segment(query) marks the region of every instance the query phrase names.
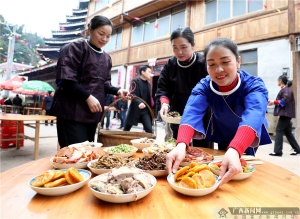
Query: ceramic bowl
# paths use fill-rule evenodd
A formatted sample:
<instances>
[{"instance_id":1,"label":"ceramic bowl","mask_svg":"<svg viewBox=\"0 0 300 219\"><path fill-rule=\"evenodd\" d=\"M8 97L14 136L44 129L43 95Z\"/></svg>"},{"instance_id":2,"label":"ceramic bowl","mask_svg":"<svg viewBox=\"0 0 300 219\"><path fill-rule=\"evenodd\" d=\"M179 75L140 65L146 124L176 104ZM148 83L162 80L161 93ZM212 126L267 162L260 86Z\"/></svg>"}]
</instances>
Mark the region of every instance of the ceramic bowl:
<instances>
[{"instance_id":1,"label":"ceramic bowl","mask_svg":"<svg viewBox=\"0 0 300 219\"><path fill-rule=\"evenodd\" d=\"M178 117L178 118L168 116L164 115L160 117L163 118L161 119L167 123L174 124L180 124L181 120L182 119Z\"/></svg>"},{"instance_id":2,"label":"ceramic bowl","mask_svg":"<svg viewBox=\"0 0 300 219\"><path fill-rule=\"evenodd\" d=\"M31 184L35 179L38 176L36 176L31 179L30 179L28 183L31 188L39 194L49 196L58 196L67 194L75 191L79 189L85 185L90 178L91 176L91 172L87 170L81 169L77 169L80 174L84 177L84 181L74 184L57 187L50 188L40 187L36 187L31 185ZM63 172L65 172L68 170L66 169L62 169Z\"/></svg>"},{"instance_id":3,"label":"ceramic bowl","mask_svg":"<svg viewBox=\"0 0 300 219\"><path fill-rule=\"evenodd\" d=\"M130 146L134 148L134 151L126 153L113 153L109 151L111 148L118 147L116 146L111 146L113 147L108 147L103 149L103 151L107 154L113 154L120 157L128 157L133 156L136 152L137 150L138 152L138 148L132 146Z\"/></svg>"},{"instance_id":4,"label":"ceramic bowl","mask_svg":"<svg viewBox=\"0 0 300 219\"><path fill-rule=\"evenodd\" d=\"M144 172L148 173L156 177L160 177L168 175L167 172L167 170L144 170Z\"/></svg>"},{"instance_id":5,"label":"ceramic bowl","mask_svg":"<svg viewBox=\"0 0 300 219\"><path fill-rule=\"evenodd\" d=\"M104 145L101 143L89 142L87 141L85 142L69 145L69 147L74 147L78 149L78 150L87 151L93 151L98 154L99 153L99 149Z\"/></svg>"},{"instance_id":6,"label":"ceramic bowl","mask_svg":"<svg viewBox=\"0 0 300 219\"><path fill-rule=\"evenodd\" d=\"M133 146L137 148L138 148L139 151L143 151L141 150L143 149L150 146L152 143L153 145L153 142L147 143L140 143L141 139L134 139L130 141Z\"/></svg>"},{"instance_id":7,"label":"ceramic bowl","mask_svg":"<svg viewBox=\"0 0 300 219\"><path fill-rule=\"evenodd\" d=\"M253 165L249 164L247 165L249 166L251 171L247 173L240 173L234 176L232 180L242 180L247 178L251 176L255 170L255 167ZM212 162L208 164L208 165L213 173L217 175L221 174L220 173L220 170L215 170L217 169L212 168L212 164L218 162L219 162L221 161L216 161L216 162Z\"/></svg>"},{"instance_id":8,"label":"ceramic bowl","mask_svg":"<svg viewBox=\"0 0 300 219\"><path fill-rule=\"evenodd\" d=\"M74 163L67 164L63 164L57 163L53 161L54 157L53 156L50 160L50 161L53 166L54 167L58 169L67 169L71 167L73 167L77 169L82 169L87 168L87 166L88 162Z\"/></svg>"},{"instance_id":9,"label":"ceramic bowl","mask_svg":"<svg viewBox=\"0 0 300 219\"><path fill-rule=\"evenodd\" d=\"M93 181L98 179L98 177L104 177L102 176L109 173L105 173L103 174L95 177L91 180L90 180L88 185L93 195L100 199L101 200L108 202L115 203L126 203L136 201L143 198L149 194L152 191L156 184L156 178L150 174L146 173L143 174L148 174L151 179L152 186L149 188L143 191L130 194L118 194L120 195L109 194L97 191L90 186Z\"/></svg>"},{"instance_id":10,"label":"ceramic bowl","mask_svg":"<svg viewBox=\"0 0 300 219\"><path fill-rule=\"evenodd\" d=\"M109 172L110 171L112 170L110 169L100 169L91 167L93 162L97 162L97 160L92 160L94 161L90 161L87 165L87 166L90 170L92 172L97 175Z\"/></svg>"},{"instance_id":11,"label":"ceramic bowl","mask_svg":"<svg viewBox=\"0 0 300 219\"><path fill-rule=\"evenodd\" d=\"M181 187L175 184L174 177L174 173L170 173L167 177L167 180L171 187L176 191L182 194L190 196L204 196L209 194L213 192L217 189L219 185L219 181L217 176L215 174L216 180L215 185L209 188L201 189L190 189Z\"/></svg>"}]
</instances>

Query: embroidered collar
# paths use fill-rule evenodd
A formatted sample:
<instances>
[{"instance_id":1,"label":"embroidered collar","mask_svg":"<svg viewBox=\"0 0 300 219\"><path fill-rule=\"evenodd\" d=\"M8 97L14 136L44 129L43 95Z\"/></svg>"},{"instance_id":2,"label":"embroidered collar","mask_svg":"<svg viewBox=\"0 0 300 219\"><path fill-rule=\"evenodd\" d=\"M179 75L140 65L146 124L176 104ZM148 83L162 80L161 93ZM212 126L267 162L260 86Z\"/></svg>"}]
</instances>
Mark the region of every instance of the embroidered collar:
<instances>
[{"instance_id":1,"label":"embroidered collar","mask_svg":"<svg viewBox=\"0 0 300 219\"><path fill-rule=\"evenodd\" d=\"M213 87L212 80L210 80L210 87L212 91L218 95L223 96L225 96L229 95L233 93L240 87L241 83L240 75L238 74L237 74L238 76L238 80L236 85L232 90L225 92L218 91Z\"/></svg>"}]
</instances>

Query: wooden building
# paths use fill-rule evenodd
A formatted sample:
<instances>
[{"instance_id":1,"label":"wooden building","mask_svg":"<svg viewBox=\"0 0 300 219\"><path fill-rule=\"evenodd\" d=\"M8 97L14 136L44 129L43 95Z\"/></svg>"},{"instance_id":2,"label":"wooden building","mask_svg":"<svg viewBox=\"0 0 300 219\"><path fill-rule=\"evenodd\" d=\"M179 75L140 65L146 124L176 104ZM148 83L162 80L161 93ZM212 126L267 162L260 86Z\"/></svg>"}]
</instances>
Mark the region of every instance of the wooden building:
<instances>
[{"instance_id":1,"label":"wooden building","mask_svg":"<svg viewBox=\"0 0 300 219\"><path fill-rule=\"evenodd\" d=\"M188 26L195 32L195 51L201 52L207 43L217 37L228 37L238 44L242 60L242 68L254 75L261 77L264 81L269 91L269 99L275 99L278 92L277 79L281 74L287 74L293 81L293 87L296 98L297 107L296 111L297 115L295 122L296 138L300 143L300 86L300 0L283 1L269 0L192 0L103 0L99 1L91 0L89 3L85 29L91 19L96 15L105 15L113 21L115 28L109 44L105 46L105 50L111 55L113 61L112 80L112 85L128 88L131 79L135 77L137 69L144 64L149 64L153 66L154 74L152 81L152 93L155 93L157 79L164 64L173 54L169 38L171 32L178 27Z\"/></svg>"}]
</instances>

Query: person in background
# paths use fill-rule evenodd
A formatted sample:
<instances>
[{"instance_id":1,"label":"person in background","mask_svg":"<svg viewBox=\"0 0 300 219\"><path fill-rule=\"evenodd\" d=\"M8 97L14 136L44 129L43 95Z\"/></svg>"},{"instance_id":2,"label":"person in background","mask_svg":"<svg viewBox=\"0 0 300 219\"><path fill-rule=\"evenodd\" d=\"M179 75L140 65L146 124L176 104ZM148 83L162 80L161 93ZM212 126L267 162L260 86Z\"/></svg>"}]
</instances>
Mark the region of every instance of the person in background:
<instances>
[{"instance_id":1,"label":"person in background","mask_svg":"<svg viewBox=\"0 0 300 219\"><path fill-rule=\"evenodd\" d=\"M53 91L49 91L48 93L49 95L44 98L44 102L45 106L46 115L50 115L50 111L53 99L54 93ZM48 126L48 120L45 120L45 125ZM53 120L51 120L51 126L53 126Z\"/></svg>"},{"instance_id":2,"label":"person in background","mask_svg":"<svg viewBox=\"0 0 300 219\"><path fill-rule=\"evenodd\" d=\"M106 112L105 116L106 120L106 130L109 130L110 123L111 111L111 109L110 111L108 107L106 110L105 108ZM110 104L114 102L114 96L111 94L107 94L105 98L105 106L109 107ZM103 130L104 124L104 118L101 123L101 127Z\"/></svg>"},{"instance_id":3,"label":"person in background","mask_svg":"<svg viewBox=\"0 0 300 219\"><path fill-rule=\"evenodd\" d=\"M4 102L7 97L5 96L4 95L2 99L0 99L0 105L4 105Z\"/></svg>"},{"instance_id":4,"label":"person in background","mask_svg":"<svg viewBox=\"0 0 300 219\"><path fill-rule=\"evenodd\" d=\"M120 99L117 103L117 108L121 123L120 124L119 130L120 129L124 129L124 124L126 116L126 114L128 107L128 101L125 99Z\"/></svg>"},{"instance_id":5,"label":"person in background","mask_svg":"<svg viewBox=\"0 0 300 219\"><path fill-rule=\"evenodd\" d=\"M58 141L61 147L65 147L71 144L87 141L93 142L94 140L97 126L100 121L105 103L105 98L106 94L111 94L123 96L127 95L127 91L111 85L111 73L112 61L110 56L101 49L109 42L112 34L113 26L111 21L106 17L98 15L93 17L88 25L88 32L91 38L82 40L75 41L68 44L63 47L60 52L56 72L57 72L56 79L57 89L53 100L52 109L53 115L57 116L57 127Z\"/></svg>"},{"instance_id":6,"label":"person in background","mask_svg":"<svg viewBox=\"0 0 300 219\"><path fill-rule=\"evenodd\" d=\"M188 26L184 28L179 28L173 31L170 37L171 44L173 49L174 56L169 59L165 65L159 76L157 90L155 96L161 103L160 113L161 117L171 111L177 111L181 115L182 115L186 104L192 90L197 83L208 74L204 62L203 55L199 53L194 52L194 34ZM177 124L166 124L166 140L172 136L176 139L177 137L179 125ZM193 145L212 148L213 144L205 140L193 140ZM209 115L208 111L205 118L205 125L207 126ZM171 127L172 133L169 133Z\"/></svg>"},{"instance_id":7,"label":"person in background","mask_svg":"<svg viewBox=\"0 0 300 219\"><path fill-rule=\"evenodd\" d=\"M276 133L275 140L274 151L268 155L275 156L282 156L283 142L283 135L285 135L292 148L294 149L294 152L289 155L295 155L300 154L300 148L292 132L292 124L291 119L296 117L295 108L295 100L293 91L291 87L293 82L288 80L287 76L281 75L278 79L277 84L281 88L275 100L269 100L268 103L269 106L275 105L274 116L280 116L276 128Z\"/></svg>"},{"instance_id":8,"label":"person in background","mask_svg":"<svg viewBox=\"0 0 300 219\"><path fill-rule=\"evenodd\" d=\"M13 104L11 100L8 96L5 96L4 105L12 105Z\"/></svg>"},{"instance_id":9,"label":"person in background","mask_svg":"<svg viewBox=\"0 0 300 219\"><path fill-rule=\"evenodd\" d=\"M22 100L17 93L16 95L13 99L13 102L12 102L14 106L18 106L21 107L22 105Z\"/></svg>"},{"instance_id":10,"label":"person in background","mask_svg":"<svg viewBox=\"0 0 300 219\"><path fill-rule=\"evenodd\" d=\"M152 133L152 120L150 112L146 105L141 101L136 98L135 98L131 101L125 121L125 124L124 131L130 131L133 125L137 125L140 121L143 125L145 132L150 133ZM132 79L130 83L130 93L134 96L140 97L142 99L150 106L151 106L150 88L151 87L149 82L147 81L151 79L152 71L150 67L151 66L146 65L140 67L139 72L139 77L137 78Z\"/></svg>"},{"instance_id":11,"label":"person in background","mask_svg":"<svg viewBox=\"0 0 300 219\"><path fill-rule=\"evenodd\" d=\"M249 148L254 154L254 147L266 144L270 144L271 140L266 128L267 122L265 115L268 103L268 92L262 79L251 75L240 69L241 59L239 55L237 45L229 39L225 38L216 38L207 45L204 51L204 57L209 76L201 80L193 89L185 108L180 125L176 146L166 157L166 164L168 172L175 172L184 158L190 141L192 137L203 139L219 143L219 150L226 150L222 161L222 165L219 178L221 185L229 181L237 174L242 171L240 160L241 155ZM205 129L203 118L208 107L212 108L212 116L207 129Z\"/></svg>"}]
</instances>

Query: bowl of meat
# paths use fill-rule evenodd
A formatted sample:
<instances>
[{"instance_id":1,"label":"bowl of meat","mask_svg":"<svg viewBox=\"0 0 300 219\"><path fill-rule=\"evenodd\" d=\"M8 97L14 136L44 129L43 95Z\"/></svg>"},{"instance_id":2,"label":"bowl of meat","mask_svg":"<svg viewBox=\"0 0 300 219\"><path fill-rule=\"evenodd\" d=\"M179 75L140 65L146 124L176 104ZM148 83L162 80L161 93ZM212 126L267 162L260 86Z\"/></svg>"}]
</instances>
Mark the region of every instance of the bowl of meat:
<instances>
[{"instance_id":1,"label":"bowl of meat","mask_svg":"<svg viewBox=\"0 0 300 219\"><path fill-rule=\"evenodd\" d=\"M180 116L179 112L173 111L171 112L170 112L165 115L163 115L161 116L162 120L166 122L166 123L175 124L180 124L181 120L181 114Z\"/></svg>"},{"instance_id":2,"label":"bowl of meat","mask_svg":"<svg viewBox=\"0 0 300 219\"><path fill-rule=\"evenodd\" d=\"M146 173L138 168L130 167L123 167L119 168L116 168L107 173L102 174L95 177L89 181L88 186L94 196L104 201L114 203L126 203L136 201L145 197L152 191L156 184L156 178L150 174Z\"/></svg>"},{"instance_id":3,"label":"bowl of meat","mask_svg":"<svg viewBox=\"0 0 300 219\"><path fill-rule=\"evenodd\" d=\"M155 153L151 155L147 156L141 157L139 159L135 164L136 167L156 177L166 176L167 175L166 164L166 153L162 152L158 153Z\"/></svg>"},{"instance_id":4,"label":"bowl of meat","mask_svg":"<svg viewBox=\"0 0 300 219\"><path fill-rule=\"evenodd\" d=\"M189 147L187 151L186 150L186 155L184 159L180 164L180 166L188 166L191 162L195 162L201 164L207 164L213 161L214 160L214 156L208 153L197 147Z\"/></svg>"},{"instance_id":5,"label":"bowl of meat","mask_svg":"<svg viewBox=\"0 0 300 219\"><path fill-rule=\"evenodd\" d=\"M143 137L145 138L134 139L130 141L133 146L137 148L138 148L139 151L143 151L141 150L145 148L148 147L155 142L155 139L150 139L152 138Z\"/></svg>"},{"instance_id":6,"label":"bowl of meat","mask_svg":"<svg viewBox=\"0 0 300 219\"><path fill-rule=\"evenodd\" d=\"M55 156L50 159L51 164L56 168L61 169L67 169L71 167L74 167L78 169L87 168L87 165L89 161L97 159L100 155L95 153L94 151L81 151L74 147L64 147L59 150Z\"/></svg>"}]
</instances>

